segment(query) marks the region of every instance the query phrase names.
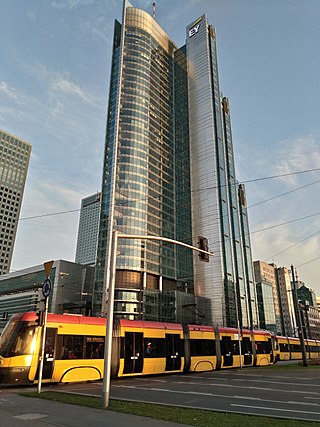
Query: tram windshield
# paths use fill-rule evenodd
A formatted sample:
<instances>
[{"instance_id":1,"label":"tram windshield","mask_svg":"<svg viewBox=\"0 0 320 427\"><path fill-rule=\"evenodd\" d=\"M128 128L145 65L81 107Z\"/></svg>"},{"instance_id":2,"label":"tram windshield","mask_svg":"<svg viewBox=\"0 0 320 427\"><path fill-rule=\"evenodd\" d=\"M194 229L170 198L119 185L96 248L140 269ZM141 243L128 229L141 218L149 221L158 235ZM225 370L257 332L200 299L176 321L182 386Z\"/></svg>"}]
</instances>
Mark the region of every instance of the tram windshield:
<instances>
[{"instance_id":1,"label":"tram windshield","mask_svg":"<svg viewBox=\"0 0 320 427\"><path fill-rule=\"evenodd\" d=\"M36 327L34 323L17 321L9 321L2 333L0 339L0 356L5 357L10 357L22 355L31 355L34 353L36 342Z\"/></svg>"}]
</instances>

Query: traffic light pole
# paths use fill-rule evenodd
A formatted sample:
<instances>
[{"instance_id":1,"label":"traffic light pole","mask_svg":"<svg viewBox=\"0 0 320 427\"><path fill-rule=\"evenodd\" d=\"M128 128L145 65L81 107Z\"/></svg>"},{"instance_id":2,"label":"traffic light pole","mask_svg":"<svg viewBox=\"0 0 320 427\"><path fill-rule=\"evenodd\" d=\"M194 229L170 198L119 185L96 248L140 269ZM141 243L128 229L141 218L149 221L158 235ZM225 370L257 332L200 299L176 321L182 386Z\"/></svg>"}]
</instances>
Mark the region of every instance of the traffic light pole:
<instances>
[{"instance_id":1,"label":"traffic light pole","mask_svg":"<svg viewBox=\"0 0 320 427\"><path fill-rule=\"evenodd\" d=\"M166 242L189 248L193 250L208 256L213 256L213 253L178 241L171 239L157 236L143 235L120 234L117 230L113 230L112 237L110 270L108 294L108 305L106 323L105 352L104 350L104 375L102 391L102 404L103 408L107 408L109 405L110 385L111 367L112 345L113 320L114 302L115 281L116 271L116 255L118 238L140 240L150 240Z\"/></svg>"},{"instance_id":2,"label":"traffic light pole","mask_svg":"<svg viewBox=\"0 0 320 427\"><path fill-rule=\"evenodd\" d=\"M40 356L39 373L38 378L37 393L40 394L41 390L42 375L43 371L44 355L45 346L46 332L47 317L48 311L48 302L49 298L47 297L46 296L45 301L44 320L42 328L41 347L40 352Z\"/></svg>"}]
</instances>

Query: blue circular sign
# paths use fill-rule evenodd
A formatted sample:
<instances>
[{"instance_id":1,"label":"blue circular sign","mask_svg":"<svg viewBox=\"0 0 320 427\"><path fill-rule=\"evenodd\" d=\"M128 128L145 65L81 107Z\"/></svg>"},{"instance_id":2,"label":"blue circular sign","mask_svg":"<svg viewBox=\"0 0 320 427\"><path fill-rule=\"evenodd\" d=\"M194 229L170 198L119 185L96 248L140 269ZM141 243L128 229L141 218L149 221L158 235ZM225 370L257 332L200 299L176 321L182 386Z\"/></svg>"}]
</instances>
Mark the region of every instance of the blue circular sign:
<instances>
[{"instance_id":1,"label":"blue circular sign","mask_svg":"<svg viewBox=\"0 0 320 427\"><path fill-rule=\"evenodd\" d=\"M51 281L50 279L46 279L43 284L42 291L44 297L47 298L50 294L52 286Z\"/></svg>"}]
</instances>

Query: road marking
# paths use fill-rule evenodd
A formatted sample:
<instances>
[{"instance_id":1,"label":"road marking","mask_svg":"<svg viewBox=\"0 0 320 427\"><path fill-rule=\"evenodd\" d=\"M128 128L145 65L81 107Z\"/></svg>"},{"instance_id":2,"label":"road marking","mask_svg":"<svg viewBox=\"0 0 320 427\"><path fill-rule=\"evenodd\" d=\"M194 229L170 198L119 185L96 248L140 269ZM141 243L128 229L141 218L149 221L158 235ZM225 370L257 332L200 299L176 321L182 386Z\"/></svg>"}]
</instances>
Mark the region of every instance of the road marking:
<instances>
[{"instance_id":1,"label":"road marking","mask_svg":"<svg viewBox=\"0 0 320 427\"><path fill-rule=\"evenodd\" d=\"M320 406L319 404L315 403L304 403L292 401L284 401L268 399L259 398L247 396L243 396L215 394L207 392L187 391L172 390L168 389L156 388L146 388L138 386L137 387L127 386L118 386L118 387L129 388L134 388L137 390L149 390L169 393L182 394L187 394L205 396L218 398L229 399L234 399L234 398L246 400L258 400L262 402L267 402L287 405L288 404L303 404L306 406Z\"/></svg>"},{"instance_id":2,"label":"road marking","mask_svg":"<svg viewBox=\"0 0 320 427\"><path fill-rule=\"evenodd\" d=\"M298 402L293 401L288 401L289 404L303 405L312 406L320 406L319 404L315 403Z\"/></svg>"},{"instance_id":3,"label":"road marking","mask_svg":"<svg viewBox=\"0 0 320 427\"><path fill-rule=\"evenodd\" d=\"M254 406L235 404L231 404L230 406L242 407L246 408L259 409L274 411L288 412L295 413L307 414L320 415L320 412L302 411L293 410L281 408L281 409L269 407L258 406Z\"/></svg>"},{"instance_id":4,"label":"road marking","mask_svg":"<svg viewBox=\"0 0 320 427\"><path fill-rule=\"evenodd\" d=\"M319 387L319 384L301 383L292 383L277 381L271 381L265 380L267 381L260 381L263 383L283 384L290 385L306 386L311 387ZM237 379L233 379L233 381L238 381L253 382L257 382L257 380L245 379L247 380Z\"/></svg>"},{"instance_id":5,"label":"road marking","mask_svg":"<svg viewBox=\"0 0 320 427\"><path fill-rule=\"evenodd\" d=\"M35 414L29 413L31 414L26 414L15 416L13 417L16 418L24 420L34 420L46 417L48 417L48 415L44 414Z\"/></svg>"},{"instance_id":6,"label":"road marking","mask_svg":"<svg viewBox=\"0 0 320 427\"><path fill-rule=\"evenodd\" d=\"M294 390L281 390L274 388L263 387L249 386L250 387L243 385L244 386L238 385L229 384L215 383L203 383L203 384L196 382L183 382L179 381L181 382L176 382L176 384L193 385L208 386L223 387L235 389L236 388L241 389L246 388L244 389L257 390L269 391L282 392L292 393L305 394L310 394L319 395L319 393L317 392L308 391Z\"/></svg>"}]
</instances>

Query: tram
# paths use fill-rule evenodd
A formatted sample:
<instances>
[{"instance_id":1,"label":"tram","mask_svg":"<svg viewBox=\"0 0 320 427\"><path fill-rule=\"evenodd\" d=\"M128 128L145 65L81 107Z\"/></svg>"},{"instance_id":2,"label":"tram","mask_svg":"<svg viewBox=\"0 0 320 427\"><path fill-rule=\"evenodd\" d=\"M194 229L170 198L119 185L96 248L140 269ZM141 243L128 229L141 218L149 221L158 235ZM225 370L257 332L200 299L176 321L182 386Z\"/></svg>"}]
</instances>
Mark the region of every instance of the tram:
<instances>
[{"instance_id":1,"label":"tram","mask_svg":"<svg viewBox=\"0 0 320 427\"><path fill-rule=\"evenodd\" d=\"M113 378L140 375L198 372L239 367L266 366L283 359L282 353L279 349L279 340L268 331L260 331L240 330L233 328L128 320L121 319L114 322L111 364L111 374ZM100 318L66 314L60 315L48 314L47 321L42 380L48 383L91 381L103 379L104 363L104 343L106 331L106 318ZM0 338L0 384L29 384L38 383L42 328L38 326L36 313L29 312L13 315L7 324Z\"/></svg>"}]
</instances>

